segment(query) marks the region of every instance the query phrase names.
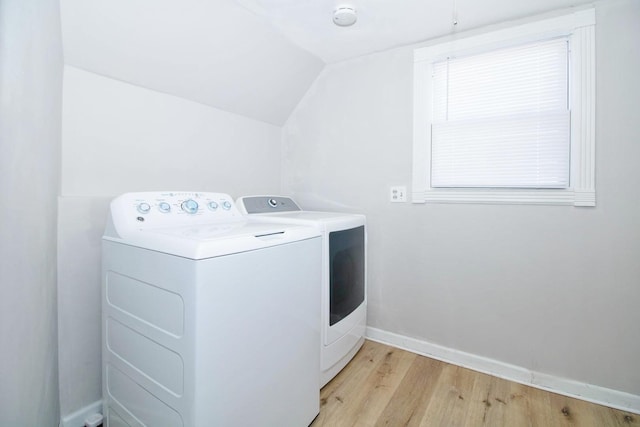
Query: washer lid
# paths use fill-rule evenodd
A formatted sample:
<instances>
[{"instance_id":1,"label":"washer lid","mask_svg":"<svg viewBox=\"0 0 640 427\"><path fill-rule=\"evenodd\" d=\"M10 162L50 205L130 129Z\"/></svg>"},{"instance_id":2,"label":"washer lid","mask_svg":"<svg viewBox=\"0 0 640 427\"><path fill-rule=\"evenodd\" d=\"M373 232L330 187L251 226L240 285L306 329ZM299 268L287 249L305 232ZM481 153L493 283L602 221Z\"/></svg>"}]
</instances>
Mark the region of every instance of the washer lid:
<instances>
[{"instance_id":1,"label":"washer lid","mask_svg":"<svg viewBox=\"0 0 640 427\"><path fill-rule=\"evenodd\" d=\"M319 230L307 226L271 223L265 223L254 221L244 221L231 224L204 224L183 227L141 230L124 237L113 237L105 235L104 240L147 249L196 260L267 248L321 236Z\"/></svg>"}]
</instances>

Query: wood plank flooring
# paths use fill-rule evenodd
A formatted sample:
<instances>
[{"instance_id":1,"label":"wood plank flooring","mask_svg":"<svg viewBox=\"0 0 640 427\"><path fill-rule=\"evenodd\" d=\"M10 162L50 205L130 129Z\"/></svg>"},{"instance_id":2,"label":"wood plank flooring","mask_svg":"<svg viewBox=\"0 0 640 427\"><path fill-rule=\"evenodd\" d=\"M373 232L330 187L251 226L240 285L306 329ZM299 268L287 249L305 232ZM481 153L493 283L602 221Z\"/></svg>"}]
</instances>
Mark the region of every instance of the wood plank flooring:
<instances>
[{"instance_id":1,"label":"wood plank flooring","mask_svg":"<svg viewBox=\"0 0 640 427\"><path fill-rule=\"evenodd\" d=\"M391 426L527 426L553 427L578 426L592 427L621 426L625 427L640 426L640 415L625 412L544 391L487 375L371 341L366 341L362 348L347 367L321 390L321 412L311 425L312 427Z\"/></svg>"}]
</instances>

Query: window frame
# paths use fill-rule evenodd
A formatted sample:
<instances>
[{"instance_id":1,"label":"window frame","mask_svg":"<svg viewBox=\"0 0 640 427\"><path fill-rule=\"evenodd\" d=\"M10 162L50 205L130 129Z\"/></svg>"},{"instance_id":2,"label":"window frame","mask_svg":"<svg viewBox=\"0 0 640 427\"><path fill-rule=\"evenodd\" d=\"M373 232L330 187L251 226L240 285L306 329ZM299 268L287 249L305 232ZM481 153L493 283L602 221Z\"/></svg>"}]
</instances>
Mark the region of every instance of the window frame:
<instances>
[{"instance_id":1,"label":"window frame","mask_svg":"<svg viewBox=\"0 0 640 427\"><path fill-rule=\"evenodd\" d=\"M591 8L572 13L473 36L458 38L414 50L413 150L412 203L477 203L500 204L527 204L595 206L595 10ZM556 37L568 37L570 44L570 106L571 114L570 181L568 189L465 188L431 188L431 136L432 90L431 86L432 64L449 56L471 55L507 47L548 39Z\"/></svg>"}]
</instances>

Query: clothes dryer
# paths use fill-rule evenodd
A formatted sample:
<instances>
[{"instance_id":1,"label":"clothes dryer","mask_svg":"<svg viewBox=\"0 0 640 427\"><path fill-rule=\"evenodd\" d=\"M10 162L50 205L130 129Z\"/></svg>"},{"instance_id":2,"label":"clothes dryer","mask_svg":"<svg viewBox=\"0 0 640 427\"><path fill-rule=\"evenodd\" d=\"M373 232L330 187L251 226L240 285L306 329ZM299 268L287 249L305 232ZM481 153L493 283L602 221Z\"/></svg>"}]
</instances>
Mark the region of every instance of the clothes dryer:
<instances>
[{"instance_id":1,"label":"clothes dryer","mask_svg":"<svg viewBox=\"0 0 640 427\"><path fill-rule=\"evenodd\" d=\"M299 225L267 223L243 216L228 195L219 193L175 192L126 193L112 201L103 240L102 303L103 405L107 426L199 427L212 426L308 426L319 412L319 357L317 345L319 339L321 267L314 260L321 255L321 238L318 229Z\"/></svg>"},{"instance_id":2,"label":"clothes dryer","mask_svg":"<svg viewBox=\"0 0 640 427\"><path fill-rule=\"evenodd\" d=\"M247 196L237 199L236 204L241 212L252 217L259 217L261 221L267 221L277 223L292 223L314 227L322 233L322 253L317 262L322 265L321 305L320 382L321 387L335 377L353 357L363 344L366 325L367 298L366 291L366 219L364 215L345 213L309 211L302 210L291 198L280 196Z\"/></svg>"}]
</instances>

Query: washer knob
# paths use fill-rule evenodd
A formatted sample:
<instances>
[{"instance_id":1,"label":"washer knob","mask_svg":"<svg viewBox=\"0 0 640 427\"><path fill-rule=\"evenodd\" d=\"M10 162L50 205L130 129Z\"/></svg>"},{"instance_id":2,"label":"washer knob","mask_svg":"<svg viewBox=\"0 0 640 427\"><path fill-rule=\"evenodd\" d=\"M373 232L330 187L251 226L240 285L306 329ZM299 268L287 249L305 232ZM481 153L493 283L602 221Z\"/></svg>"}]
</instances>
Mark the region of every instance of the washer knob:
<instances>
[{"instance_id":1,"label":"washer knob","mask_svg":"<svg viewBox=\"0 0 640 427\"><path fill-rule=\"evenodd\" d=\"M230 210L232 205L231 204L229 201L224 201L222 205L223 209L226 210Z\"/></svg>"},{"instance_id":2,"label":"washer knob","mask_svg":"<svg viewBox=\"0 0 640 427\"><path fill-rule=\"evenodd\" d=\"M138 204L137 208L138 212L143 213L141 214L146 214L150 212L151 207L148 203L144 202L143 202L139 204Z\"/></svg>"},{"instance_id":3,"label":"washer knob","mask_svg":"<svg viewBox=\"0 0 640 427\"><path fill-rule=\"evenodd\" d=\"M159 211L163 213L167 213L170 212L171 208L170 204L166 202L160 202L158 206Z\"/></svg>"},{"instance_id":4,"label":"washer knob","mask_svg":"<svg viewBox=\"0 0 640 427\"><path fill-rule=\"evenodd\" d=\"M212 201L208 203L208 205L209 209L213 211L217 210L218 206L218 204L214 201Z\"/></svg>"},{"instance_id":5,"label":"washer knob","mask_svg":"<svg viewBox=\"0 0 640 427\"><path fill-rule=\"evenodd\" d=\"M182 210L189 214L193 214L197 213L199 206L197 202L191 199L182 202L181 206Z\"/></svg>"},{"instance_id":6,"label":"washer knob","mask_svg":"<svg viewBox=\"0 0 640 427\"><path fill-rule=\"evenodd\" d=\"M278 203L276 199L271 198L271 199L268 200L269 207L270 206L274 208L277 207Z\"/></svg>"}]
</instances>

